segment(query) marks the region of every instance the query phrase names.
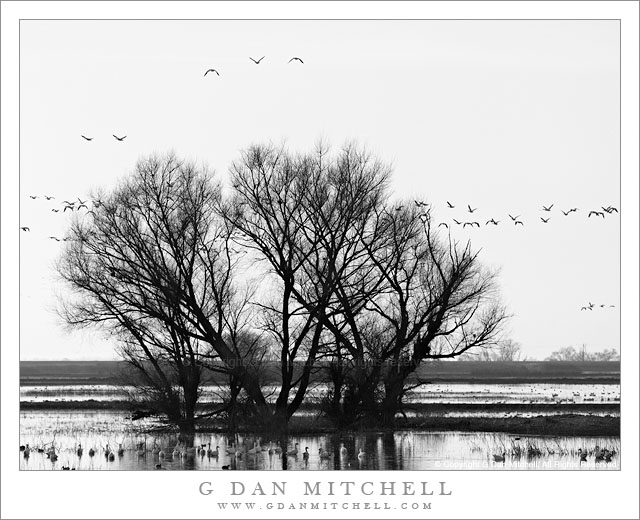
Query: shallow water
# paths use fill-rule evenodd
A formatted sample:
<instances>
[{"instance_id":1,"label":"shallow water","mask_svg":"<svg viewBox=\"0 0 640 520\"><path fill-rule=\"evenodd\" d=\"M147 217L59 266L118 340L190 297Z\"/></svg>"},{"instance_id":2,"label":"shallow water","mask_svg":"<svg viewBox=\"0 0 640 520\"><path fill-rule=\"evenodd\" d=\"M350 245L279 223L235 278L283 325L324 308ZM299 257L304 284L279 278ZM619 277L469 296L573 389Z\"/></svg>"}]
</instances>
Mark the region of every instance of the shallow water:
<instances>
[{"instance_id":1,"label":"shallow water","mask_svg":"<svg viewBox=\"0 0 640 520\"><path fill-rule=\"evenodd\" d=\"M620 441L618 437L562 437L520 436L498 433L425 432L401 431L389 434L375 433L352 435L321 435L289 436L286 451L299 444L298 454L294 456L268 452L277 444L258 436L234 436L201 434L196 437L196 445L219 446L219 457L210 457L205 454L172 455L178 439L175 434L151 434L142 432L152 426L151 422L129 421L125 412L21 412L21 444L29 444L31 448L48 449L53 443L59 458L54 463L44 454L32 449L27 459L15 448L22 470L59 470L66 466L82 470L155 470L157 465L166 470L222 470L224 465L236 470L463 470L559 470L611 470L620 468ZM595 462L593 452L597 446L616 450L610 463ZM123 455L110 462L104 455L104 448L108 443L115 451L120 443L124 449ZM578 448L592 452L586 463L579 463ZM505 453L505 462L494 462L493 455ZM76 453L77 444L82 444L83 454L79 458ZM319 448L325 450L329 458L320 458ZM146 448L139 454L136 448L142 442ZM347 449L347 456L341 455L341 444ZM160 448L167 454L163 458L156 453ZM92 458L88 453L92 447L96 453ZM302 454L308 448L309 458ZM357 457L360 450L365 453Z\"/></svg>"},{"instance_id":2,"label":"shallow water","mask_svg":"<svg viewBox=\"0 0 640 520\"><path fill-rule=\"evenodd\" d=\"M507 404L600 403L610 403L615 404L620 402L620 384L490 384L438 383L424 385L413 391L406 397L406 402L416 403L479 404ZM133 388L111 385L52 385L48 386L20 386L20 401L27 402L58 401L113 401L126 399ZM201 402L220 402L221 389L217 386L204 386L202 393ZM326 385L317 385L309 391L308 400L318 399L327 390ZM276 393L277 387L265 389L265 393Z\"/></svg>"}]
</instances>

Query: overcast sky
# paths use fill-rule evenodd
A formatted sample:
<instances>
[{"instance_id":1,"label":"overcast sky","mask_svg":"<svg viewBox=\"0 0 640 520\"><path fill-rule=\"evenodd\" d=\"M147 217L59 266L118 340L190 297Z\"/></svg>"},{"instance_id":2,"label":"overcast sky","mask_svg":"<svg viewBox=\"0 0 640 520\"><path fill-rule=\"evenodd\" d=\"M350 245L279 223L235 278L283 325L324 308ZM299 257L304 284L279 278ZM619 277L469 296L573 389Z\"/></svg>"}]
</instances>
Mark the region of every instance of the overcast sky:
<instances>
[{"instance_id":1,"label":"overcast sky","mask_svg":"<svg viewBox=\"0 0 640 520\"><path fill-rule=\"evenodd\" d=\"M619 347L620 214L587 218L589 210L611 205L619 209L619 25L617 21L22 21L20 39L21 101L20 225L31 229L20 234L21 359L112 359L114 346L93 333L67 333L55 311L58 296L65 292L52 267L64 247L48 236L63 236L70 218L59 202L85 197L95 188L111 189L145 155L173 150L180 156L208 164L226 181L229 164L251 143L285 141L292 150L307 151L321 138L337 146L354 139L394 166L393 188L396 198L421 197L432 204L436 222L479 220L481 229L452 229L455 238L471 240L486 264L499 268L502 297L512 315L507 332L531 357L542 359L558 348L585 344L590 351ZM525 226L514 226L507 214L519 215ZM589 302L607 307L580 311ZM484 226L489 217L500 221L499 226ZM580 208L565 218L560 209ZM216 68L221 75L203 75L208 68ZM467 204L479 209L471 216L465 209ZM259 66L248 60L266 56ZM286 63L295 55L305 62ZM128 136L118 143L111 134ZM553 203L550 213L540 210Z\"/></svg>"}]
</instances>

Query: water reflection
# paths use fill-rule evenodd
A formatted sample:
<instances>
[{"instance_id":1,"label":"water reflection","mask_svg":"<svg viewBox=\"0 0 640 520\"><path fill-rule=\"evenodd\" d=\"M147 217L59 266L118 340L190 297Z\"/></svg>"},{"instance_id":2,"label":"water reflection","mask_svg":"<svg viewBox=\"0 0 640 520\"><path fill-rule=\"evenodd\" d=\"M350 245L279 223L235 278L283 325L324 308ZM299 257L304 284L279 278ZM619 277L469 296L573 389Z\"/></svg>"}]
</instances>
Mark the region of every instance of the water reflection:
<instances>
[{"instance_id":1,"label":"water reflection","mask_svg":"<svg viewBox=\"0 0 640 520\"><path fill-rule=\"evenodd\" d=\"M481 469L510 470L572 469L599 470L620 469L620 442L618 437L563 437L519 436L497 433L426 432L403 431L382 433L289 436L285 445L280 446L272 439L248 435L200 434L196 436L196 446L205 448L181 453L176 434L149 434L132 428L124 413L110 412L42 412L38 413L21 413L21 444L31 446L29 456L19 453L21 470L60 470L64 466L81 470L154 470L158 467L163 470L325 470L465 470ZM596 447L615 451L610 462L596 462ZM104 455L107 444L114 449L122 443L123 453L111 461ZM46 452L53 443L58 457L56 461L49 459ZM589 452L587 462L580 463L578 449ZM492 455L506 453L504 462L494 462ZM286 455L298 443L298 452L294 455ZM78 443L83 447L82 457L77 454ZM95 450L94 457L89 456L89 449ZM145 448L139 452L137 446L141 443Z\"/></svg>"}]
</instances>

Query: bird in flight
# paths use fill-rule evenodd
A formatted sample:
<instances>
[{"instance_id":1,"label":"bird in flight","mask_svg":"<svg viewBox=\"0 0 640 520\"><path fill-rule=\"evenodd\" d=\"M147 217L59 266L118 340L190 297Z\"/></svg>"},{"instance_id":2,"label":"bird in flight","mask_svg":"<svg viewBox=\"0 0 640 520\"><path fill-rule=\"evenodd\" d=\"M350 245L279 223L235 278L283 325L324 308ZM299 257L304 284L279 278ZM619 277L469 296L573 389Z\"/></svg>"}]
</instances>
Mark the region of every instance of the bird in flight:
<instances>
[{"instance_id":1,"label":"bird in flight","mask_svg":"<svg viewBox=\"0 0 640 520\"><path fill-rule=\"evenodd\" d=\"M126 135L122 137L119 137L113 134L112 134L115 139L119 141L123 141L127 136Z\"/></svg>"},{"instance_id":2,"label":"bird in flight","mask_svg":"<svg viewBox=\"0 0 640 520\"><path fill-rule=\"evenodd\" d=\"M87 201L82 201L78 196L78 199L77 199L80 204L86 204Z\"/></svg>"},{"instance_id":3,"label":"bird in flight","mask_svg":"<svg viewBox=\"0 0 640 520\"><path fill-rule=\"evenodd\" d=\"M572 211L573 210L569 210L567 211L561 210L564 216L568 216Z\"/></svg>"},{"instance_id":4,"label":"bird in flight","mask_svg":"<svg viewBox=\"0 0 640 520\"><path fill-rule=\"evenodd\" d=\"M453 209L454 208L456 207L453 205L448 201L447 202L448 207Z\"/></svg>"},{"instance_id":5,"label":"bird in flight","mask_svg":"<svg viewBox=\"0 0 640 520\"><path fill-rule=\"evenodd\" d=\"M455 219L452 220L456 223L455 224L459 225L463 224Z\"/></svg>"},{"instance_id":6,"label":"bird in flight","mask_svg":"<svg viewBox=\"0 0 640 520\"><path fill-rule=\"evenodd\" d=\"M568 211L570 212L574 212L578 211L578 208L574 207L575 208L572 208Z\"/></svg>"},{"instance_id":7,"label":"bird in flight","mask_svg":"<svg viewBox=\"0 0 640 520\"><path fill-rule=\"evenodd\" d=\"M21 230L26 232L30 232L30 228L25 226L20 228Z\"/></svg>"},{"instance_id":8,"label":"bird in flight","mask_svg":"<svg viewBox=\"0 0 640 520\"><path fill-rule=\"evenodd\" d=\"M399 211L403 209L403 206L401 205L397 207L394 209L397 211Z\"/></svg>"},{"instance_id":9,"label":"bird in flight","mask_svg":"<svg viewBox=\"0 0 640 520\"><path fill-rule=\"evenodd\" d=\"M292 57L289 61L288 63L290 63L295 60L295 61L299 61L300 63L304 64L303 60L298 57Z\"/></svg>"},{"instance_id":10,"label":"bird in flight","mask_svg":"<svg viewBox=\"0 0 640 520\"><path fill-rule=\"evenodd\" d=\"M60 239L54 236L50 236L49 238L57 241L58 243L60 240Z\"/></svg>"},{"instance_id":11,"label":"bird in flight","mask_svg":"<svg viewBox=\"0 0 640 520\"><path fill-rule=\"evenodd\" d=\"M448 224L447 224L443 222L439 224L438 227L444 226L448 228Z\"/></svg>"},{"instance_id":12,"label":"bird in flight","mask_svg":"<svg viewBox=\"0 0 640 520\"><path fill-rule=\"evenodd\" d=\"M95 138L85 136L81 134L81 137L86 140L89 141L91 141Z\"/></svg>"},{"instance_id":13,"label":"bird in flight","mask_svg":"<svg viewBox=\"0 0 640 520\"><path fill-rule=\"evenodd\" d=\"M604 212L600 212L593 210L589 212L588 217L589 218L593 215L598 216L603 216L601 217L605 218Z\"/></svg>"},{"instance_id":14,"label":"bird in flight","mask_svg":"<svg viewBox=\"0 0 640 520\"><path fill-rule=\"evenodd\" d=\"M543 223L549 223L547 222L551 219L549 218L545 219L541 217L540 218Z\"/></svg>"},{"instance_id":15,"label":"bird in flight","mask_svg":"<svg viewBox=\"0 0 640 520\"><path fill-rule=\"evenodd\" d=\"M59 212L59 209L55 209L55 208L50 211L55 212L57 212L55 213Z\"/></svg>"},{"instance_id":16,"label":"bird in flight","mask_svg":"<svg viewBox=\"0 0 640 520\"><path fill-rule=\"evenodd\" d=\"M542 208L543 211L547 211L547 212L551 211L551 210L554 205L555 204L551 204L551 205L547 207L543 205Z\"/></svg>"},{"instance_id":17,"label":"bird in flight","mask_svg":"<svg viewBox=\"0 0 640 520\"><path fill-rule=\"evenodd\" d=\"M590 307L583 307L582 306L581 311L586 310L592 310L592 308Z\"/></svg>"},{"instance_id":18,"label":"bird in flight","mask_svg":"<svg viewBox=\"0 0 640 520\"><path fill-rule=\"evenodd\" d=\"M212 68L210 69L209 69L205 72L204 76L205 76L210 72L215 72L216 74L216 75L220 76L219 72L216 70Z\"/></svg>"},{"instance_id":19,"label":"bird in flight","mask_svg":"<svg viewBox=\"0 0 640 520\"><path fill-rule=\"evenodd\" d=\"M32 199L36 199L39 197L31 195L29 197Z\"/></svg>"},{"instance_id":20,"label":"bird in flight","mask_svg":"<svg viewBox=\"0 0 640 520\"><path fill-rule=\"evenodd\" d=\"M468 225L472 227L475 225L475 226L480 227L479 223L474 221L475 222L465 222L463 226L463 228L467 226Z\"/></svg>"},{"instance_id":21,"label":"bird in flight","mask_svg":"<svg viewBox=\"0 0 640 520\"><path fill-rule=\"evenodd\" d=\"M510 214L509 213L509 217L513 220L511 221L517 221L517 219L521 216L519 215L515 217Z\"/></svg>"},{"instance_id":22,"label":"bird in flight","mask_svg":"<svg viewBox=\"0 0 640 520\"><path fill-rule=\"evenodd\" d=\"M55 198L56 197L50 196L45 195L46 200L50 200Z\"/></svg>"},{"instance_id":23,"label":"bird in flight","mask_svg":"<svg viewBox=\"0 0 640 520\"><path fill-rule=\"evenodd\" d=\"M517 224L523 225L523 222L518 220L516 220L514 225L519 225Z\"/></svg>"},{"instance_id":24,"label":"bird in flight","mask_svg":"<svg viewBox=\"0 0 640 520\"><path fill-rule=\"evenodd\" d=\"M606 207L608 208L602 207L602 208L605 212L610 213L614 212L618 213L618 211L615 207L611 206Z\"/></svg>"},{"instance_id":25,"label":"bird in flight","mask_svg":"<svg viewBox=\"0 0 640 520\"><path fill-rule=\"evenodd\" d=\"M257 65L263 60L265 56L261 57L260 59L256 60L254 58L250 57L248 58L252 61Z\"/></svg>"},{"instance_id":26,"label":"bird in flight","mask_svg":"<svg viewBox=\"0 0 640 520\"><path fill-rule=\"evenodd\" d=\"M489 225L487 224L491 223L495 225L498 225L499 223L499 221L496 221L496 220L492 218L493 219L488 220L485 225Z\"/></svg>"},{"instance_id":27,"label":"bird in flight","mask_svg":"<svg viewBox=\"0 0 640 520\"><path fill-rule=\"evenodd\" d=\"M87 204L82 203L84 204L80 204L77 209L79 212L80 208L84 208L83 207L86 209L87 209L89 208L85 205Z\"/></svg>"},{"instance_id":28,"label":"bird in flight","mask_svg":"<svg viewBox=\"0 0 640 520\"><path fill-rule=\"evenodd\" d=\"M478 209L479 208L471 208L470 204L469 206L468 204L468 210L471 214L472 213Z\"/></svg>"},{"instance_id":29,"label":"bird in flight","mask_svg":"<svg viewBox=\"0 0 640 520\"><path fill-rule=\"evenodd\" d=\"M72 205L68 205L64 208L63 212L66 212L67 209L70 209L72 211L74 210L74 206Z\"/></svg>"}]
</instances>

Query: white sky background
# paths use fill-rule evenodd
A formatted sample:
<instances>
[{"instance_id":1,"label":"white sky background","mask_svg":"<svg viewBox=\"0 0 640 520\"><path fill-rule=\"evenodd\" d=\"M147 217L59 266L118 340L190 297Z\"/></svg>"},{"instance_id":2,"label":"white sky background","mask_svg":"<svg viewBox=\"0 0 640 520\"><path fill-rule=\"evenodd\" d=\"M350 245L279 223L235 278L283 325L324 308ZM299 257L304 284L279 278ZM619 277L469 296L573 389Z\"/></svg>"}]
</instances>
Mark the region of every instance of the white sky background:
<instances>
[{"instance_id":1,"label":"white sky background","mask_svg":"<svg viewBox=\"0 0 640 520\"><path fill-rule=\"evenodd\" d=\"M184 157L211 165L225 181L230 163L251 143L286 140L291 150L308 151L320 137L337 146L353 138L394 166L393 187L397 198L421 197L433 204L435 221L480 220L482 229L452 231L458 239L470 238L486 263L499 269L503 300L512 314L507 334L522 344L526 355L541 359L563 346L586 344L590 351L619 347L620 222L618 213L602 219L587 218L588 210L610 205L619 208L619 23L613 21L70 21L22 21L21 26L21 109L20 226L30 226L31 233L20 233L21 359L112 359L114 346L91 333L67 333L54 310L62 289L52 268L64 245L47 237L64 235L70 213L53 213L63 199L84 198L96 187L112 188L145 155L172 150ZM589 301L608 305L590 312L579 309ZM506 213L520 215L525 225L515 228ZM576 206L581 210L565 218L559 210ZM483 225L491 217L501 221L498 227ZM472 216L465 210L467 203L479 208ZM256 67L249 58L267 57ZM295 55L306 62L286 64ZM203 73L212 66L221 76ZM550 215L540 207L554 203ZM548 224L541 223L539 216L552 216ZM118 143L111 134L128 136ZM95 137L86 143L79 134ZM458 207L447 210L447 199ZM57 197L46 202L44 194Z\"/></svg>"}]
</instances>

